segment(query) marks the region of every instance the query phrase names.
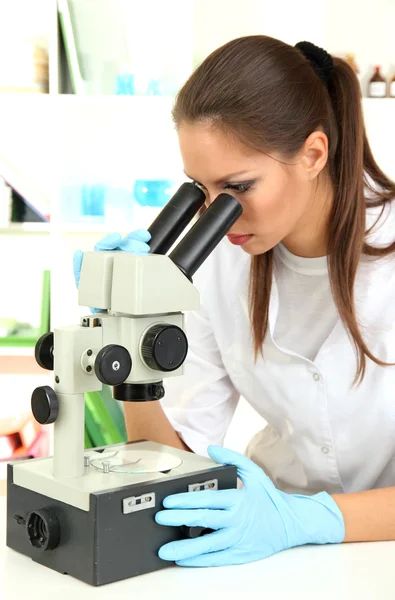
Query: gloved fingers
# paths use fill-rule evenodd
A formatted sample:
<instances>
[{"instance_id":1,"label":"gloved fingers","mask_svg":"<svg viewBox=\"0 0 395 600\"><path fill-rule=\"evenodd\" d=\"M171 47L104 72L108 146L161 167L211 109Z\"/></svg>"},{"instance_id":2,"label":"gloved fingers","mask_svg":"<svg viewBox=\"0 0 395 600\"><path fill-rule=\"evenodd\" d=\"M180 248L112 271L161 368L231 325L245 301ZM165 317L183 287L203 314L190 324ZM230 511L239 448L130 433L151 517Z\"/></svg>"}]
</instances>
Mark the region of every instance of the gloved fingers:
<instances>
[{"instance_id":1,"label":"gloved fingers","mask_svg":"<svg viewBox=\"0 0 395 600\"><path fill-rule=\"evenodd\" d=\"M101 251L116 250L118 246L122 240L122 236L118 233L110 233L96 243L94 247L94 251Z\"/></svg>"},{"instance_id":2,"label":"gloved fingers","mask_svg":"<svg viewBox=\"0 0 395 600\"><path fill-rule=\"evenodd\" d=\"M207 450L210 457L215 461L221 464L233 465L237 467L238 475L242 481L245 487L255 483L259 479L260 482L263 476L271 483L269 479L260 467L259 467L252 461L250 459L239 453L219 446L210 445Z\"/></svg>"},{"instance_id":3,"label":"gloved fingers","mask_svg":"<svg viewBox=\"0 0 395 600\"><path fill-rule=\"evenodd\" d=\"M159 550L158 556L163 560L172 561L182 561L210 553L214 553L218 550L229 547L231 540L230 533L225 530L221 530L210 533L194 539L187 539L169 543L162 546Z\"/></svg>"},{"instance_id":4,"label":"gloved fingers","mask_svg":"<svg viewBox=\"0 0 395 600\"><path fill-rule=\"evenodd\" d=\"M133 253L137 255L148 254L150 250L149 245L144 242L137 240L133 238L128 238L126 237L119 242L117 249L127 252Z\"/></svg>"},{"instance_id":5,"label":"gloved fingers","mask_svg":"<svg viewBox=\"0 0 395 600\"><path fill-rule=\"evenodd\" d=\"M235 489L228 489L215 491L209 490L205 490L197 492L188 492L171 495L165 498L163 502L163 506L168 509L178 508L191 509L197 509L201 508L212 509L227 509L232 507L238 503L240 491Z\"/></svg>"},{"instance_id":6,"label":"gloved fingers","mask_svg":"<svg viewBox=\"0 0 395 600\"><path fill-rule=\"evenodd\" d=\"M177 526L200 527L208 528L216 530L230 525L231 515L229 511L221 510L200 509L192 510L182 510L174 509L170 510L159 511L155 516L155 520L158 524L168 526Z\"/></svg>"},{"instance_id":7,"label":"gloved fingers","mask_svg":"<svg viewBox=\"0 0 395 600\"><path fill-rule=\"evenodd\" d=\"M145 229L138 229L138 230L131 232L125 236L125 239L134 239L146 243L150 241L151 237L151 235L149 231Z\"/></svg>"},{"instance_id":8,"label":"gloved fingers","mask_svg":"<svg viewBox=\"0 0 395 600\"><path fill-rule=\"evenodd\" d=\"M77 250L74 254L73 259L73 269L76 286L78 289L80 278L80 276L83 258L83 253L81 250Z\"/></svg>"},{"instance_id":9,"label":"gloved fingers","mask_svg":"<svg viewBox=\"0 0 395 600\"><path fill-rule=\"evenodd\" d=\"M253 557L242 552L235 548L230 548L215 552L207 553L184 559L176 560L176 564L179 566L188 567L217 567L221 566L242 564L265 558L265 556Z\"/></svg>"}]
</instances>

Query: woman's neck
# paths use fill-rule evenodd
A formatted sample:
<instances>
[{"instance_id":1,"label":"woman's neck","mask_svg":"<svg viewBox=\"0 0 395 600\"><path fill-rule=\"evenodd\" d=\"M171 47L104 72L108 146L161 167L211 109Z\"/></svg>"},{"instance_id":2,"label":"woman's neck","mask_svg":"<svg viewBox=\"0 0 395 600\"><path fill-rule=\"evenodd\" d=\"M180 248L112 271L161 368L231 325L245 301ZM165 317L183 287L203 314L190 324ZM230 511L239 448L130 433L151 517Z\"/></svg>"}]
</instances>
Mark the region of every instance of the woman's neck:
<instances>
[{"instance_id":1,"label":"woman's neck","mask_svg":"<svg viewBox=\"0 0 395 600\"><path fill-rule=\"evenodd\" d=\"M326 184L321 191L317 189L312 196L312 200L308 210L298 225L295 231L282 240L285 247L292 253L297 256L309 258L313 258L327 255L328 241L328 228L331 215L334 197L333 184Z\"/></svg>"}]
</instances>

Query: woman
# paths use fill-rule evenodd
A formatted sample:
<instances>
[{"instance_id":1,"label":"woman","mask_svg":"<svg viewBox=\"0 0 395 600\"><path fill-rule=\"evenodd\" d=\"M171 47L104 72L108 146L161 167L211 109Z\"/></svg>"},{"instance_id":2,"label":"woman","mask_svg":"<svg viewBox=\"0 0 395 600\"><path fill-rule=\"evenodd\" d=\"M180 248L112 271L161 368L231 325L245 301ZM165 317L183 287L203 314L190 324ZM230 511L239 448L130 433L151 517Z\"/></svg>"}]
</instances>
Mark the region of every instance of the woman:
<instances>
[{"instance_id":1,"label":"woman","mask_svg":"<svg viewBox=\"0 0 395 600\"><path fill-rule=\"evenodd\" d=\"M169 380L163 403L128 403L125 408L130 439L144 438L209 455L218 462L236 465L244 489L183 494L168 497L155 519L162 525L198 525L215 531L199 538L166 544L158 555L186 566L235 564L259 559L293 546L310 543L395 539L395 337L393 329L395 318L395 215L392 207L395 185L381 171L373 158L365 133L358 79L346 62L305 41L293 47L264 35L235 39L212 53L195 71L178 94L173 113L186 173L205 191L208 203L225 190L239 199L244 213L198 273L196 281L201 293L201 310L189 316L187 332L190 346L184 377ZM269 424L251 441L245 457L220 447L241 394ZM123 240L113 233L95 248L148 252L149 233L138 231ZM80 252L75 259L77 279L82 257Z\"/></svg>"}]
</instances>

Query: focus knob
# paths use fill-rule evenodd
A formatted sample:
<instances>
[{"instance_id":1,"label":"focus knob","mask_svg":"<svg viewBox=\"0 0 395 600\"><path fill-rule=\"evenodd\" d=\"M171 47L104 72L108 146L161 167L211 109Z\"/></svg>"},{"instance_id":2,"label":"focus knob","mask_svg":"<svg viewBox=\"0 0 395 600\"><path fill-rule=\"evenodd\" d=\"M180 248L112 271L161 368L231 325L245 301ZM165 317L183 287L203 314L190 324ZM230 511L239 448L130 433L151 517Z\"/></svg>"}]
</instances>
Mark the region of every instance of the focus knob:
<instances>
[{"instance_id":1,"label":"focus knob","mask_svg":"<svg viewBox=\"0 0 395 600\"><path fill-rule=\"evenodd\" d=\"M51 331L41 336L36 343L35 348L35 358L37 363L43 368L49 370L54 370L54 335Z\"/></svg>"},{"instance_id":2,"label":"focus knob","mask_svg":"<svg viewBox=\"0 0 395 600\"><path fill-rule=\"evenodd\" d=\"M186 336L182 329L175 325L163 324L159 324L151 327L146 333L142 341L141 352L143 358L146 364L152 369L167 372L173 371L177 369L184 363L188 349L188 344Z\"/></svg>"},{"instance_id":3,"label":"focus knob","mask_svg":"<svg viewBox=\"0 0 395 600\"><path fill-rule=\"evenodd\" d=\"M112 386L116 386L121 384L126 380L130 373L132 366L132 361L129 352L125 347L119 345L111 344L102 348L98 353L95 360L95 372L98 379L103 383Z\"/></svg>"},{"instance_id":4,"label":"focus knob","mask_svg":"<svg viewBox=\"0 0 395 600\"><path fill-rule=\"evenodd\" d=\"M59 402L55 392L50 386L42 386L35 389L32 394L31 401L31 407L33 415L37 422L44 425L54 423L58 415L59 409Z\"/></svg>"}]
</instances>

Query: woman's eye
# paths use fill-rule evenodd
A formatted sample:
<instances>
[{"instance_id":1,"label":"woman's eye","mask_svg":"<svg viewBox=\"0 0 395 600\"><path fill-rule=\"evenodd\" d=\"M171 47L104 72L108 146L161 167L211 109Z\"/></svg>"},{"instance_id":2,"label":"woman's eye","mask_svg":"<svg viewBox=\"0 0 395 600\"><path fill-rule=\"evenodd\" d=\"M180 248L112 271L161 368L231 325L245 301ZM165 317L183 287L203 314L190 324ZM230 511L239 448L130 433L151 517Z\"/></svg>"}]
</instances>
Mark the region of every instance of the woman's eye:
<instances>
[{"instance_id":1,"label":"woman's eye","mask_svg":"<svg viewBox=\"0 0 395 600\"><path fill-rule=\"evenodd\" d=\"M238 184L225 184L224 189L230 190L234 191L238 193L245 193L251 190L252 187L254 182L251 181ZM199 183L195 181L192 182L203 191L207 194L207 189L204 185Z\"/></svg>"},{"instance_id":2,"label":"woman's eye","mask_svg":"<svg viewBox=\"0 0 395 600\"><path fill-rule=\"evenodd\" d=\"M247 183L235 184L227 184L224 189L227 189L235 191L239 193L244 193L250 190L252 186L252 182L245 182Z\"/></svg>"}]
</instances>

